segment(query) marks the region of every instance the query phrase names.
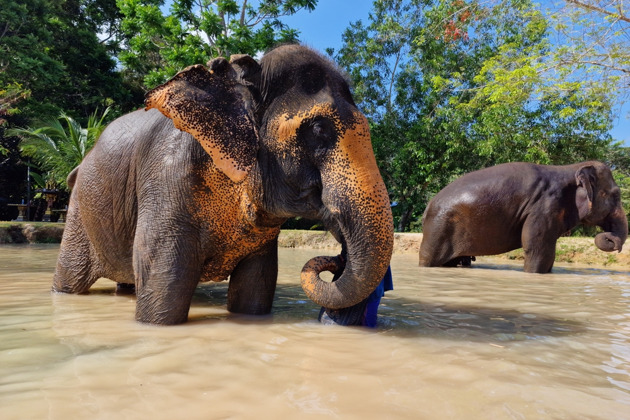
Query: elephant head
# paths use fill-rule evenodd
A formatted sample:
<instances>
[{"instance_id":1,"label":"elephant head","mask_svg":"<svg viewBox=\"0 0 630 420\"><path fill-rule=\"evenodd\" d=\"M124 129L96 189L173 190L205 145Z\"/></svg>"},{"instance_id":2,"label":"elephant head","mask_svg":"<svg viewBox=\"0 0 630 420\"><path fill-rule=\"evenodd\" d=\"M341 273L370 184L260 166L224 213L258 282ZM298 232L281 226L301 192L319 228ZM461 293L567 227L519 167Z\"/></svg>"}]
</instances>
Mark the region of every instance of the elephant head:
<instances>
[{"instance_id":1,"label":"elephant head","mask_svg":"<svg viewBox=\"0 0 630 420\"><path fill-rule=\"evenodd\" d=\"M605 231L595 236L595 243L598 248L606 252L621 251L628 234L628 222L621 203L620 190L616 184L609 168L600 162L590 162L577 169L575 176L577 185L576 198L580 221L585 224L599 226Z\"/></svg>"},{"instance_id":2,"label":"elephant head","mask_svg":"<svg viewBox=\"0 0 630 420\"><path fill-rule=\"evenodd\" d=\"M175 122L175 126L193 135L213 159L214 164L234 183L247 184L259 201L255 206L264 216L260 219L277 221L296 216L322 220L347 251L347 261L342 276L335 282L325 282L319 276L320 271L329 269L315 259L305 265L302 274L302 286L309 297L318 304L333 309L351 306L366 298L376 287L386 272L393 248L393 224L388 195L375 161L367 120L358 110L352 98L348 84L340 72L328 59L305 47L297 45L286 45L267 52L259 62L246 55L233 56L229 64L223 59L215 59L208 64L208 70L199 65L186 69L170 81L147 94L146 108L156 108ZM229 101L234 108L233 117L220 121L212 120L213 113L206 111L218 101ZM206 88L214 82L229 85L231 94L224 97L206 94L218 90Z\"/></svg>"}]
</instances>

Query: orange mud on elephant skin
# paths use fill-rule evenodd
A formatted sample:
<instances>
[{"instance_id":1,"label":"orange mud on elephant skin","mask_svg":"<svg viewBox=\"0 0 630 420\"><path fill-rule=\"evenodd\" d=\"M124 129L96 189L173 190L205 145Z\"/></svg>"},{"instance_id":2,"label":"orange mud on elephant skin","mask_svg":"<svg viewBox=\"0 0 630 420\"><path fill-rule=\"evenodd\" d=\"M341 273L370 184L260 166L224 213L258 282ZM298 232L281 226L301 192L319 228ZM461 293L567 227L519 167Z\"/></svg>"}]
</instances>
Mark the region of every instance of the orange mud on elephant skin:
<instances>
[{"instance_id":1,"label":"orange mud on elephant skin","mask_svg":"<svg viewBox=\"0 0 630 420\"><path fill-rule=\"evenodd\" d=\"M136 319L142 322L167 325L186 322L194 289L200 281L229 281L227 306L229 311L250 314L265 314L271 311L278 271L277 240L281 224L290 216L321 220L348 252L348 260L342 276L333 283L323 281L307 263L301 279L306 294L319 305L333 309L351 306L366 298L377 287L389 264L393 246L393 226L388 196L375 162L367 122L354 103L346 80L329 60L302 45L286 45L266 53L259 62L246 55L233 56L229 62L217 57L206 66L192 65L146 95L146 109L127 114L111 123L82 163L69 177L69 184L73 187L66 225L53 283L54 292L85 293L100 276L136 288Z\"/></svg>"}]
</instances>

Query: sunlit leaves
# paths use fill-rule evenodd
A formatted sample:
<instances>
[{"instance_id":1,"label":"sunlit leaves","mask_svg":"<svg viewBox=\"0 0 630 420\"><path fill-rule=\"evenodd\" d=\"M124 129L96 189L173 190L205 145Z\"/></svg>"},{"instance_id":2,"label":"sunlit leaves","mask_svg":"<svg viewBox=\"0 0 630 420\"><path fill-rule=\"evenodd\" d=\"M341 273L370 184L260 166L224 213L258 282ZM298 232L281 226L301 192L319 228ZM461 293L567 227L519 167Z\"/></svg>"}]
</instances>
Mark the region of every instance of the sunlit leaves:
<instances>
[{"instance_id":1,"label":"sunlit leaves","mask_svg":"<svg viewBox=\"0 0 630 420\"><path fill-rule=\"evenodd\" d=\"M119 56L126 70L138 78L142 78L144 86L150 88L161 83L186 66L194 64L203 64L211 58L218 56L228 57L232 54L242 53L254 56L278 43L296 41L300 32L282 23L281 17L304 11L312 11L318 0L263 0L255 2L228 0L173 0L170 4L170 10L166 10L160 1L138 0L116 0L124 17L121 26L125 35L127 47Z\"/></svg>"},{"instance_id":2,"label":"sunlit leaves","mask_svg":"<svg viewBox=\"0 0 630 420\"><path fill-rule=\"evenodd\" d=\"M596 93L603 91L620 95L622 99L628 99L630 80L630 51L628 47L630 40L630 10L626 1L622 0L565 0L555 3L555 7L548 11L558 35L557 43L563 46L554 52L554 61L559 65L561 77L584 81L584 89L592 90Z\"/></svg>"}]
</instances>

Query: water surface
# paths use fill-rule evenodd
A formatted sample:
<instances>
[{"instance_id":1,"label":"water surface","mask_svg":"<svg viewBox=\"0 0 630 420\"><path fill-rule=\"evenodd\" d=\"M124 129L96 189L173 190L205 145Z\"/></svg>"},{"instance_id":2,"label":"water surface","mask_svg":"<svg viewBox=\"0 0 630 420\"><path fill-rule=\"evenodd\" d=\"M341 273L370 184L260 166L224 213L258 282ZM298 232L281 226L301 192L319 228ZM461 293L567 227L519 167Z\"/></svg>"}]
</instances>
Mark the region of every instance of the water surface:
<instances>
[{"instance_id":1,"label":"water surface","mask_svg":"<svg viewBox=\"0 0 630 420\"><path fill-rule=\"evenodd\" d=\"M261 418L500 419L630 419L630 273L569 266L556 267L551 275L524 274L521 265L476 264L474 268L418 268L416 255L396 255L392 262L395 289L382 302L377 330L321 325L315 321L319 308L307 299L299 285L299 272L304 262L323 251L280 249L279 285L272 315L261 317L239 316L226 312L227 283L201 285L196 292L188 324L172 327L145 326L134 321L135 297L114 295L114 282L99 279L89 295L60 295L49 293L58 246L0 246L0 419L257 419Z\"/></svg>"}]
</instances>

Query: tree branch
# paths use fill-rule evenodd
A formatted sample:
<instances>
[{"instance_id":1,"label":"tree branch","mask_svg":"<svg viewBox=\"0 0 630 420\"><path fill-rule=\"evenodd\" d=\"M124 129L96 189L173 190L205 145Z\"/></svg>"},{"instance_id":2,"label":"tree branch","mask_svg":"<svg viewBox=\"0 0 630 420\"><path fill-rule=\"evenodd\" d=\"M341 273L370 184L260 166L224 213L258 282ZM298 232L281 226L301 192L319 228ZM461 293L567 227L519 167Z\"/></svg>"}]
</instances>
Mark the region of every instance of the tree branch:
<instances>
[{"instance_id":1,"label":"tree branch","mask_svg":"<svg viewBox=\"0 0 630 420\"><path fill-rule=\"evenodd\" d=\"M223 33L226 37L230 34L228 34L227 24L225 16L225 13L222 11L219 12L219 17L221 20L223 28Z\"/></svg>"},{"instance_id":2,"label":"tree branch","mask_svg":"<svg viewBox=\"0 0 630 420\"><path fill-rule=\"evenodd\" d=\"M394 64L391 77L388 91L388 95L387 112L391 112L392 100L392 92L395 81L396 72L399 62L401 58L401 50L399 50L396 56L395 64Z\"/></svg>"},{"instance_id":3,"label":"tree branch","mask_svg":"<svg viewBox=\"0 0 630 420\"><path fill-rule=\"evenodd\" d=\"M580 63L593 65L601 67L610 69L611 70L618 71L626 74L630 74L630 70L629 69L625 69L617 66L612 65L608 65L601 62L589 60L576 60L572 63L578 62ZM572 64L571 60L560 64Z\"/></svg>"},{"instance_id":4,"label":"tree branch","mask_svg":"<svg viewBox=\"0 0 630 420\"><path fill-rule=\"evenodd\" d=\"M7 22L3 31L1 35L0 33L0 38L3 38L6 34L9 28L9 22Z\"/></svg>"},{"instance_id":5,"label":"tree branch","mask_svg":"<svg viewBox=\"0 0 630 420\"><path fill-rule=\"evenodd\" d=\"M244 26L245 20L245 11L246 13L247 0L244 0L243 3L241 11L240 21L240 25L243 26Z\"/></svg>"},{"instance_id":6,"label":"tree branch","mask_svg":"<svg viewBox=\"0 0 630 420\"><path fill-rule=\"evenodd\" d=\"M619 13L616 13L608 11L603 8L589 4L576 0L565 0L565 2L569 3L588 10L598 12L606 15L611 16L623 21L630 23L630 18L622 14L621 7L619 9Z\"/></svg>"}]
</instances>

